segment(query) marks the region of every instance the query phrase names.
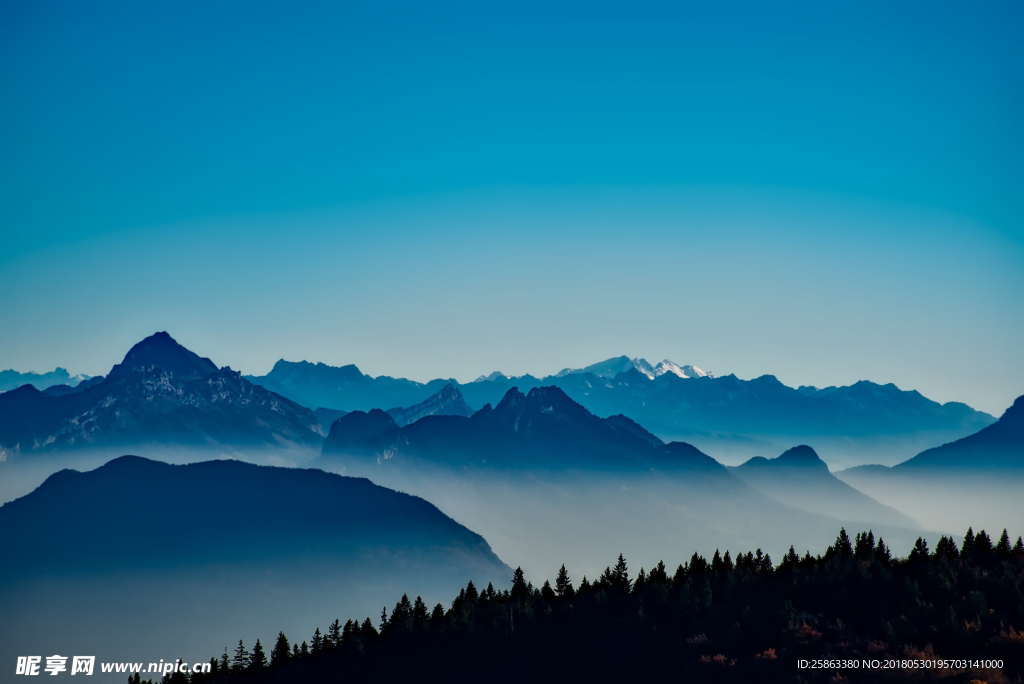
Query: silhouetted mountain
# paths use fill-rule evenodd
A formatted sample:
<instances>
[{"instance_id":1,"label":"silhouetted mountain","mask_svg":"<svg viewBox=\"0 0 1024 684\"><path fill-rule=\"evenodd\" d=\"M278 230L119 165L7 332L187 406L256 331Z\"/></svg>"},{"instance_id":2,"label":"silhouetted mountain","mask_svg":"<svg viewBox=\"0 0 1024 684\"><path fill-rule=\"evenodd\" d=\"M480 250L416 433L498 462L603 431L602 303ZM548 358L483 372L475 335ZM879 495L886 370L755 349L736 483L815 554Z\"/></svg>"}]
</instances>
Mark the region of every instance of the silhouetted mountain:
<instances>
[{"instance_id":1,"label":"silhouetted mountain","mask_svg":"<svg viewBox=\"0 0 1024 684\"><path fill-rule=\"evenodd\" d=\"M466 402L455 383L449 383L436 393L423 401L410 407L389 409L388 412L399 426L410 424L428 415L443 415L470 416L473 412Z\"/></svg>"},{"instance_id":2,"label":"silhouetted mountain","mask_svg":"<svg viewBox=\"0 0 1024 684\"><path fill-rule=\"evenodd\" d=\"M331 426L331 430L325 443L330 442L332 451L347 451L351 450L364 452L370 449L375 449L377 444L384 445L391 435L397 431L399 426L389 414L379 409L373 409L369 412L359 411L349 412L338 418Z\"/></svg>"},{"instance_id":3,"label":"silhouetted mountain","mask_svg":"<svg viewBox=\"0 0 1024 684\"><path fill-rule=\"evenodd\" d=\"M36 389L44 390L51 387L64 385L72 388L90 376L80 374L72 375L64 368L57 367L52 371L42 373L28 372L19 372L12 369L0 370L0 392L8 391L26 384L33 385Z\"/></svg>"},{"instance_id":4,"label":"silhouetted mountain","mask_svg":"<svg viewBox=\"0 0 1024 684\"><path fill-rule=\"evenodd\" d=\"M83 653L125 653L141 660L196 653L206 642L225 643L240 631L267 634L284 622L298 628L346 613L377 615L384 600L398 591L410 590L441 598L471 577L477 582L503 581L512 574L481 537L452 520L425 500L380 487L368 481L312 470L263 467L235 461L212 461L176 466L127 455L90 472L59 471L29 495L0 507L0 546L19 550L19 561L0 566L0 599L6 619L19 627L0 644L0 657L47 651Z\"/></svg>"},{"instance_id":5,"label":"silhouetted mountain","mask_svg":"<svg viewBox=\"0 0 1024 684\"><path fill-rule=\"evenodd\" d=\"M277 446L296 445L317 446L321 439L316 418L310 410L248 381L227 367L218 369L209 359L202 358L178 344L165 332L155 334L136 344L105 378L87 381L73 391L40 392L29 385L0 395L0 448L9 458L25 452L114 445L174 444L204 446Z\"/></svg>"},{"instance_id":6,"label":"silhouetted mountain","mask_svg":"<svg viewBox=\"0 0 1024 684\"><path fill-rule=\"evenodd\" d=\"M893 467L871 464L854 467L839 472L845 477L884 477L894 473L912 475L997 476L1024 476L1024 395L1016 399L997 421L973 434L958 440L928 449Z\"/></svg>"},{"instance_id":7,"label":"silhouetted mountain","mask_svg":"<svg viewBox=\"0 0 1024 684\"><path fill-rule=\"evenodd\" d=\"M428 416L402 427L387 414L378 410L350 413L336 421L324 445L324 454L361 454L375 459L386 453L388 464L397 465L408 459L432 465L467 466L492 469L564 470L574 468L605 470L643 470L653 467L668 469L698 466L726 473L714 460L688 445L670 447L625 416L596 417L556 387L537 387L524 394L515 388L509 390L495 408L487 405L471 416L439 415Z\"/></svg>"},{"instance_id":8,"label":"silhouetted mountain","mask_svg":"<svg viewBox=\"0 0 1024 684\"><path fill-rule=\"evenodd\" d=\"M903 455L977 431L995 421L993 417L956 402L939 404L914 391L904 391L892 384L882 385L865 381L842 387L788 387L770 374L746 381L731 375L713 378L702 370L665 361L653 366L645 360L619 356L577 370L567 369L543 379L528 375L512 377L496 372L457 386L471 408L497 404L512 386L525 392L540 386L557 386L596 415L627 415L661 437L689 442L724 459L739 461L802 441L810 442L833 463L897 462ZM282 361L267 375L252 380L308 406L326 406L347 410L408 406L425 400L451 381L435 380L425 383L382 376L375 379L360 372L355 366L335 367L304 362L296 364Z\"/></svg>"},{"instance_id":9,"label":"silhouetted mountain","mask_svg":"<svg viewBox=\"0 0 1024 684\"><path fill-rule=\"evenodd\" d=\"M961 439L926 450L895 466L865 465L838 471L838 477L879 500L890 502L920 519L927 519L950 530L960 527L999 524L1024 525L1024 508L1020 504L1020 492L1024 486L1024 396L1017 398L997 422Z\"/></svg>"},{"instance_id":10,"label":"silhouetted mountain","mask_svg":"<svg viewBox=\"0 0 1024 684\"><path fill-rule=\"evenodd\" d=\"M123 562L129 567L161 566L169 561L166 549L186 533L199 535L185 557L171 561L191 563L252 557L289 557L311 553L343 556L388 550L395 555L429 547L467 564L462 575L481 569L506 571L482 538L445 516L426 500L380 487L363 478L345 477L317 470L259 466L238 461L209 461L185 465L172 465L135 456L123 456L93 471L59 470L31 494L0 506L0 539L26 554L17 564L6 564L2 574L35 572L76 574L88 568L108 570ZM52 544L55 538L74 539L74 544ZM171 504L181 498L186 492L188 505Z\"/></svg>"},{"instance_id":11,"label":"silhouetted mountain","mask_svg":"<svg viewBox=\"0 0 1024 684\"><path fill-rule=\"evenodd\" d=\"M813 449L805 444L790 449L774 459L755 457L740 466L732 468L732 472L756 489L792 506L812 512L867 523L881 523L906 527L915 527L916 523L902 513L871 498L835 477Z\"/></svg>"},{"instance_id":12,"label":"silhouetted mountain","mask_svg":"<svg viewBox=\"0 0 1024 684\"><path fill-rule=\"evenodd\" d=\"M318 363L286 361L282 359L276 362L271 372L263 376L245 376L251 381L306 406L329 408L348 411L394 406L408 406L423 401L450 382L445 380L436 380L426 383L385 376L373 377L362 373L356 366L351 364L339 367Z\"/></svg>"},{"instance_id":13,"label":"silhouetted mountain","mask_svg":"<svg viewBox=\"0 0 1024 684\"><path fill-rule=\"evenodd\" d=\"M927 450L895 467L899 470L945 469L968 470L1013 470L1024 474L1024 395L1017 398L997 421L974 434L944 445Z\"/></svg>"}]
</instances>

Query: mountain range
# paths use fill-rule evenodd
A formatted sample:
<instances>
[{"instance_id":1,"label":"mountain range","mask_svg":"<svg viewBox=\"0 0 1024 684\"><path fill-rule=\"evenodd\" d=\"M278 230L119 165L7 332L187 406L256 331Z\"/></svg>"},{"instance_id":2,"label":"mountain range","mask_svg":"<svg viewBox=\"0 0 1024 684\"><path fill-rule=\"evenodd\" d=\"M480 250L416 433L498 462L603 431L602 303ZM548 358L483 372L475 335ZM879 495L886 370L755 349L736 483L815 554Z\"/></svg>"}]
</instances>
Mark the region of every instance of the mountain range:
<instances>
[{"instance_id":1,"label":"mountain range","mask_svg":"<svg viewBox=\"0 0 1024 684\"><path fill-rule=\"evenodd\" d=\"M51 387L63 385L73 387L84 381L90 379L88 375L79 374L73 375L66 369L62 367L57 367L52 371L40 373L32 372L19 372L12 369L0 370L0 392L5 392L27 384L33 385L37 390L44 390Z\"/></svg>"},{"instance_id":2,"label":"mountain range","mask_svg":"<svg viewBox=\"0 0 1024 684\"><path fill-rule=\"evenodd\" d=\"M332 422L348 411L385 409L402 425L432 413L466 415L487 404L496 405L513 386L524 392L539 386L556 386L597 416L626 415L666 441L687 441L726 463L740 463L752 457L781 451L796 443L809 443L831 463L844 466L873 462L892 464L930 447L967 436L994 422L993 417L956 402L939 404L915 392L865 381L842 387L788 387L769 374L746 381L733 375L715 376L696 366L622 356L541 378L528 375L509 377L496 372L466 384L443 378L424 383L402 378L364 375L355 365L335 367L320 363L278 361L266 376L242 376L226 367L220 368L177 344L167 333L158 333L138 343L108 375L90 378L76 385L61 384L42 389L26 384L0 395L0 458L16 458L18 454L105 444L133 446L140 440L215 446L294 445L317 448Z\"/></svg>"},{"instance_id":3,"label":"mountain range","mask_svg":"<svg viewBox=\"0 0 1024 684\"><path fill-rule=\"evenodd\" d=\"M522 392L512 387L493 408L489 403L470 416L432 415L403 426L384 410L352 411L335 421L323 446L323 466L424 496L458 519L471 520L503 556L512 557L534 572L554 572L558 560L568 554L586 571L593 570L610 541L641 562L667 547L704 548L714 540L739 547L751 540L774 553L784 552L784 539L798 535L811 548L826 542L837 526L872 527L892 541L911 542L918 523L837 481L812 451L803 447L777 460L779 472L796 459L803 491L795 503L776 496L771 483L748 474L753 464L732 471L692 445L681 442L665 442L626 416L598 417L553 385ZM837 490L844 498L833 508ZM791 457L809 452L812 459Z\"/></svg>"},{"instance_id":4,"label":"mountain range","mask_svg":"<svg viewBox=\"0 0 1024 684\"><path fill-rule=\"evenodd\" d=\"M249 638L272 636L284 624L298 634L340 616L377 616L383 603L406 591L440 600L467 581L505 583L512 574L483 539L420 498L386 489L364 479L344 477L316 470L263 467L236 461L211 461L179 466L126 455L87 473L63 469L28 495L0 507L0 546L16 551L18 561L0 566L0 598L6 621L17 626L0 644L0 657L9 662L22 653L86 653L109 659L203 658L210 643L226 644L241 631Z\"/></svg>"},{"instance_id":5,"label":"mountain range","mask_svg":"<svg viewBox=\"0 0 1024 684\"><path fill-rule=\"evenodd\" d=\"M736 463L767 453L778 453L794 443L810 442L833 463L851 465L872 461L892 464L928 447L966 436L994 422L994 417L957 402L942 404L892 385L861 381L849 386L819 388L808 386L788 387L769 374L745 381L733 375L716 377L700 369L664 361L654 366L645 360L621 356L578 369L567 369L542 379L531 375L511 377L495 372L467 384L443 379L422 383L400 378L367 376L354 365L336 367L313 363L279 361L267 376L246 376L251 380L305 405L350 411L416 404L451 383L459 388L467 404L474 409L497 403L512 386L525 392L539 386L556 386L598 416L627 415L664 439L686 441L715 454L719 459Z\"/></svg>"},{"instance_id":6,"label":"mountain range","mask_svg":"<svg viewBox=\"0 0 1024 684\"><path fill-rule=\"evenodd\" d=\"M139 341L109 373L56 393L26 385L0 395L0 460L15 460L27 452L73 449L164 444L213 447L226 445L252 447L319 446L322 437L317 419L311 410L244 379L240 374L189 351L163 331Z\"/></svg>"},{"instance_id":7,"label":"mountain range","mask_svg":"<svg viewBox=\"0 0 1024 684\"><path fill-rule=\"evenodd\" d=\"M894 466L864 465L840 471L836 474L846 482L875 497L889 502L919 519L931 520L947 529L990 526L1024 526L1024 508L1019 501L1019 492L1024 490L1024 395L1017 398L996 422L966 437L926 450Z\"/></svg>"},{"instance_id":8,"label":"mountain range","mask_svg":"<svg viewBox=\"0 0 1024 684\"><path fill-rule=\"evenodd\" d=\"M432 415L402 426L392 416L378 410L351 412L335 422L322 448L325 456L343 454L348 457L362 455L398 468L407 460L420 465L539 471L581 469L606 472L703 467L723 476L727 472L712 458L683 443L666 444L629 418L619 415L603 418L595 416L556 387L535 387L525 394L514 388L510 389L496 406L486 405L470 416Z\"/></svg>"}]
</instances>

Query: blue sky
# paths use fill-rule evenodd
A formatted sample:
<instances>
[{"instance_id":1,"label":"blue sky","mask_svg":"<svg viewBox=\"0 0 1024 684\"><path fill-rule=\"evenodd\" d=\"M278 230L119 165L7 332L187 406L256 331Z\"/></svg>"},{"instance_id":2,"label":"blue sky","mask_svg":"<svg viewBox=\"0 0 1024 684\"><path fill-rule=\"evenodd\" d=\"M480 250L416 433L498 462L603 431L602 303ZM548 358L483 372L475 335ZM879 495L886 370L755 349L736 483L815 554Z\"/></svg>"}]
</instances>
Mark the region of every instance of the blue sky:
<instances>
[{"instance_id":1,"label":"blue sky","mask_svg":"<svg viewBox=\"0 0 1024 684\"><path fill-rule=\"evenodd\" d=\"M0 144L0 329L0 367L104 372L139 338L161 328L220 364L262 373L279 357L356 363L371 374L472 377L491 370L548 372L622 353L689 362L746 378L770 371L789 384L843 384L867 377L999 412L1024 390L1020 343L1024 329L1024 246L1021 129L1024 82L1020 3L739 3L717 10L698 4L482 3L171 4L7 2L0 25Z\"/></svg>"}]
</instances>

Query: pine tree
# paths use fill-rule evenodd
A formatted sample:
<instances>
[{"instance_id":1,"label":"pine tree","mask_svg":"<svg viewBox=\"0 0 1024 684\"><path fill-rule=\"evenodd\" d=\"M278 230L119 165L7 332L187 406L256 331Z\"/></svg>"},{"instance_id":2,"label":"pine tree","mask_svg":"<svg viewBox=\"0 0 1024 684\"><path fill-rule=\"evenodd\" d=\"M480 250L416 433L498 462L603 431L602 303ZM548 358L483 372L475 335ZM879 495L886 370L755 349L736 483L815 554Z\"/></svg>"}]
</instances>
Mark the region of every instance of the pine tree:
<instances>
[{"instance_id":1,"label":"pine tree","mask_svg":"<svg viewBox=\"0 0 1024 684\"><path fill-rule=\"evenodd\" d=\"M421 597L417 596L413 605L412 620L414 629L418 630L422 630L426 628L428 618L428 614L426 606Z\"/></svg>"},{"instance_id":2,"label":"pine tree","mask_svg":"<svg viewBox=\"0 0 1024 684\"><path fill-rule=\"evenodd\" d=\"M875 556L881 565L888 566L891 561L891 554L883 539L879 538L875 553Z\"/></svg>"},{"instance_id":3,"label":"pine tree","mask_svg":"<svg viewBox=\"0 0 1024 684\"><path fill-rule=\"evenodd\" d=\"M909 561L913 563L927 561L929 557L929 552L927 542L922 537L918 537L912 550L909 555Z\"/></svg>"},{"instance_id":4,"label":"pine tree","mask_svg":"<svg viewBox=\"0 0 1024 684\"><path fill-rule=\"evenodd\" d=\"M642 567L637 574L637 576L633 583L632 591L635 593L641 593L643 590L647 582L647 575L644 569Z\"/></svg>"},{"instance_id":5,"label":"pine tree","mask_svg":"<svg viewBox=\"0 0 1024 684\"><path fill-rule=\"evenodd\" d=\"M830 555L841 560L847 560L853 558L853 550L851 542L845 528L842 527L833 546L829 548L830 553L826 553L826 557Z\"/></svg>"},{"instance_id":6,"label":"pine tree","mask_svg":"<svg viewBox=\"0 0 1024 684\"><path fill-rule=\"evenodd\" d=\"M339 648L341 641L341 627L339 619L336 618L329 626L328 634L324 642L324 648L327 649Z\"/></svg>"},{"instance_id":7,"label":"pine tree","mask_svg":"<svg viewBox=\"0 0 1024 684\"><path fill-rule=\"evenodd\" d=\"M320 631L318 627L316 627L312 637L311 644L311 651L314 655L320 653L323 649L323 638Z\"/></svg>"},{"instance_id":8,"label":"pine tree","mask_svg":"<svg viewBox=\"0 0 1024 684\"><path fill-rule=\"evenodd\" d=\"M722 559L720 553L718 549L716 549L711 562L711 569L712 573L717 574L721 574L724 568Z\"/></svg>"},{"instance_id":9,"label":"pine tree","mask_svg":"<svg viewBox=\"0 0 1024 684\"><path fill-rule=\"evenodd\" d=\"M275 666L280 666L287 662L291 655L291 649L287 638L283 632L279 632L277 639L271 653L271 664Z\"/></svg>"},{"instance_id":10,"label":"pine tree","mask_svg":"<svg viewBox=\"0 0 1024 684\"><path fill-rule=\"evenodd\" d=\"M556 577L555 592L559 598L570 598L573 596L574 592L573 586L564 564L560 568Z\"/></svg>"},{"instance_id":11,"label":"pine tree","mask_svg":"<svg viewBox=\"0 0 1024 684\"><path fill-rule=\"evenodd\" d=\"M990 536L983 530L979 530L975 537L973 549L973 556L975 561L987 567L992 561L995 554L993 545Z\"/></svg>"},{"instance_id":12,"label":"pine tree","mask_svg":"<svg viewBox=\"0 0 1024 684\"><path fill-rule=\"evenodd\" d=\"M973 559L974 546L975 536L972 528L970 526L965 534L961 548L961 556L968 559Z\"/></svg>"},{"instance_id":13,"label":"pine tree","mask_svg":"<svg viewBox=\"0 0 1024 684\"><path fill-rule=\"evenodd\" d=\"M855 538L854 553L855 558L860 561L865 561L869 560L873 557L875 544L873 533L870 531L866 533L858 533Z\"/></svg>"},{"instance_id":14,"label":"pine tree","mask_svg":"<svg viewBox=\"0 0 1024 684\"><path fill-rule=\"evenodd\" d=\"M521 603L525 601L529 596L531 589L525 580L525 576L521 567L517 567L514 572L511 593L511 598L515 601Z\"/></svg>"},{"instance_id":15,"label":"pine tree","mask_svg":"<svg viewBox=\"0 0 1024 684\"><path fill-rule=\"evenodd\" d=\"M224 651L221 657L220 662L220 671L224 672L228 671L230 667L229 658L226 647L225 645Z\"/></svg>"},{"instance_id":16,"label":"pine tree","mask_svg":"<svg viewBox=\"0 0 1024 684\"><path fill-rule=\"evenodd\" d=\"M250 661L249 668L254 671L264 669L268 663L263 648L259 639L257 639L250 656Z\"/></svg>"},{"instance_id":17,"label":"pine tree","mask_svg":"<svg viewBox=\"0 0 1024 684\"><path fill-rule=\"evenodd\" d=\"M1011 557L1012 553L1011 545L1007 530L1004 528L995 549L997 557L1003 560L1009 559Z\"/></svg>"},{"instance_id":18,"label":"pine tree","mask_svg":"<svg viewBox=\"0 0 1024 684\"><path fill-rule=\"evenodd\" d=\"M960 554L959 550L954 540L950 537L943 535L938 541L935 552L935 557L949 561L954 561L958 559Z\"/></svg>"},{"instance_id":19,"label":"pine tree","mask_svg":"<svg viewBox=\"0 0 1024 684\"><path fill-rule=\"evenodd\" d=\"M243 641L239 640L237 647L235 648L232 660L232 670L239 671L247 669L250 664L250 656L248 651L244 645Z\"/></svg>"}]
</instances>

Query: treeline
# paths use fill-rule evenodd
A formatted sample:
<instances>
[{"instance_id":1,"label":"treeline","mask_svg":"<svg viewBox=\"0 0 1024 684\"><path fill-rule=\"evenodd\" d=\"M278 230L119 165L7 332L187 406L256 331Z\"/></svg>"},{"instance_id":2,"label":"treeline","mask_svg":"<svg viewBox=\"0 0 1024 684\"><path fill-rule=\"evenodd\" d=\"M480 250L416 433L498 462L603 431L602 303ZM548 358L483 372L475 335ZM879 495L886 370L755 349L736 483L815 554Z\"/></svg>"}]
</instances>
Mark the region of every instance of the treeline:
<instances>
[{"instance_id":1,"label":"treeline","mask_svg":"<svg viewBox=\"0 0 1024 684\"><path fill-rule=\"evenodd\" d=\"M508 589L478 588L469 582L447 608L404 596L374 624L370 619L338 621L297 642L280 633L272 645L239 643L234 650L211 660L211 674L165 676L166 684L325 682L506 682L639 681L643 678L709 682L873 681L941 678L945 681L1024 682L1024 542L1018 537L1014 545L1005 530L995 543L985 532L967 531L961 544L943 536L933 550L920 538L906 558L894 558L885 543L867 531L851 540L844 529L823 555L798 555L792 547L777 565L760 551L733 556L716 552L710 560L696 554L672 571L662 563L632 575L623 556L597 578L574 583L563 565L554 582L535 587L518 568ZM1001 667L868 668L865 662L909 661L928 662L937 659L1001 659ZM853 660L860 665L819 669L798 668L799 660Z\"/></svg>"}]
</instances>

